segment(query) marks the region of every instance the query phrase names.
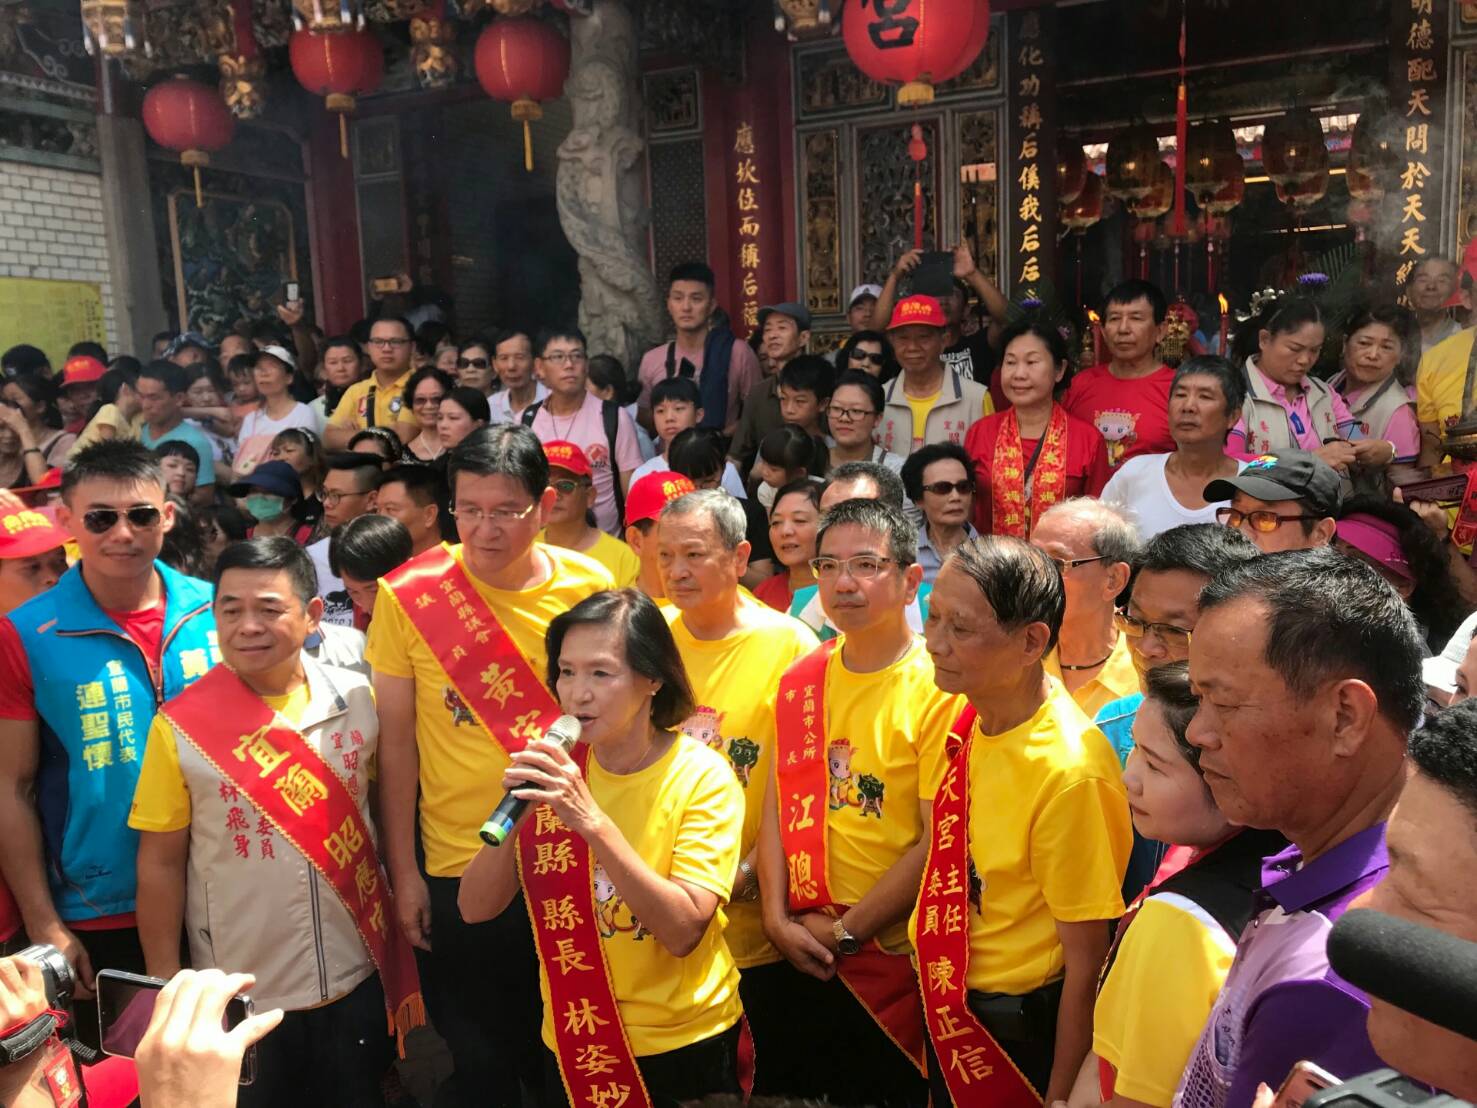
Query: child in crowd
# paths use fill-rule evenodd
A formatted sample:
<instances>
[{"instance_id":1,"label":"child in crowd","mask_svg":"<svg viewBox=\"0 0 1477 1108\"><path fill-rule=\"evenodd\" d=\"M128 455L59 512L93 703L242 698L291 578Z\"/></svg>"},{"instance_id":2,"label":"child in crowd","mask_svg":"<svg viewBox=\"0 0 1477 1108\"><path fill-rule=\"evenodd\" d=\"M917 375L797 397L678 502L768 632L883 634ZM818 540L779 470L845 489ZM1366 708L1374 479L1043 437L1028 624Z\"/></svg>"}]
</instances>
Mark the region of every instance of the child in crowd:
<instances>
[{"instance_id":1,"label":"child in crowd","mask_svg":"<svg viewBox=\"0 0 1477 1108\"><path fill-rule=\"evenodd\" d=\"M633 472L631 484L650 473L669 470L668 455L672 442L680 432L697 426L704 416L704 410L700 405L699 386L690 378L672 377L656 382L651 391L652 420L658 437L658 453ZM746 499L747 493L742 478L732 462L726 462L720 486L737 498Z\"/></svg>"},{"instance_id":2,"label":"child in crowd","mask_svg":"<svg viewBox=\"0 0 1477 1108\"><path fill-rule=\"evenodd\" d=\"M85 427L69 451L69 459L84 447L106 439L136 439L141 406L134 384L138 378L138 367L124 365L111 368L98 380L97 405Z\"/></svg>"},{"instance_id":3,"label":"child in crowd","mask_svg":"<svg viewBox=\"0 0 1477 1108\"><path fill-rule=\"evenodd\" d=\"M773 507L776 491L796 481L808 478L823 478L829 463L829 448L824 438L808 432L797 424L787 423L782 427L770 432L761 439L755 473L761 481L756 496L767 511Z\"/></svg>"},{"instance_id":4,"label":"child in crowd","mask_svg":"<svg viewBox=\"0 0 1477 1108\"><path fill-rule=\"evenodd\" d=\"M159 458L164 477L166 493L187 502L198 500L208 504L213 487L205 486L206 495L201 499L197 495L200 459L194 447L186 442L178 440L167 440L156 448L155 453Z\"/></svg>"},{"instance_id":5,"label":"child in crowd","mask_svg":"<svg viewBox=\"0 0 1477 1108\"><path fill-rule=\"evenodd\" d=\"M781 414L785 423L797 425L812 436L824 437L826 431L822 416L834 391L835 369L825 358L818 355L801 355L788 362L780 371L777 390Z\"/></svg>"}]
</instances>

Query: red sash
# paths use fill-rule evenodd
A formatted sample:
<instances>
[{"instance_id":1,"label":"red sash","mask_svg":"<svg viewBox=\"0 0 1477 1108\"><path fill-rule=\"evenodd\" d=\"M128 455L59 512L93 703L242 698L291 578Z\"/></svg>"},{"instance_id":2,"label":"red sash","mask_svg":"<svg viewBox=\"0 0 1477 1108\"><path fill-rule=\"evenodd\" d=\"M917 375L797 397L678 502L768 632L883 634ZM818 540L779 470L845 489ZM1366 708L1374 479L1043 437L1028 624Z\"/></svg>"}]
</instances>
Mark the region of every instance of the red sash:
<instances>
[{"instance_id":1,"label":"red sash","mask_svg":"<svg viewBox=\"0 0 1477 1108\"><path fill-rule=\"evenodd\" d=\"M1059 404L1055 404L1040 442L1034 467L1025 459L1017 415L1014 409L1009 410L998 429L992 461L992 530L993 534L1027 538L1044 510L1066 497L1066 452L1068 425L1066 413Z\"/></svg>"},{"instance_id":2,"label":"red sash","mask_svg":"<svg viewBox=\"0 0 1477 1108\"><path fill-rule=\"evenodd\" d=\"M838 918L849 906L834 903L827 881L829 802L832 790L828 766L825 705L825 681L827 665L840 640L834 638L794 663L781 678L776 706L776 783L782 811L780 834L789 869L789 907L792 912L819 911ZM912 962L908 955L887 953L874 939L854 955L841 956L837 962L839 977L890 1039L902 1050L922 1073L926 1070L923 1020Z\"/></svg>"},{"instance_id":3,"label":"red sash","mask_svg":"<svg viewBox=\"0 0 1477 1108\"><path fill-rule=\"evenodd\" d=\"M160 709L173 726L226 780L239 789L330 885L351 917L380 975L393 1032L403 1058L404 1034L426 1021L412 949L396 925L388 885L360 807L339 776L297 730L283 720L226 665L217 665L185 692Z\"/></svg>"},{"instance_id":4,"label":"red sash","mask_svg":"<svg viewBox=\"0 0 1477 1108\"><path fill-rule=\"evenodd\" d=\"M953 756L933 805L929 853L923 876L917 910L916 943L920 984L929 1034L955 1108L1039 1108L1043 1100L967 1005L967 984L969 956L968 828L969 824L968 763L975 716L974 708L966 708L951 730L951 737L961 744Z\"/></svg>"},{"instance_id":5,"label":"red sash","mask_svg":"<svg viewBox=\"0 0 1477 1108\"><path fill-rule=\"evenodd\" d=\"M561 714L545 686L459 564L444 545L436 545L383 579L445 672L464 709L470 712L480 727L510 755L522 749L530 739L539 737ZM491 722L503 725L495 731Z\"/></svg>"}]
</instances>

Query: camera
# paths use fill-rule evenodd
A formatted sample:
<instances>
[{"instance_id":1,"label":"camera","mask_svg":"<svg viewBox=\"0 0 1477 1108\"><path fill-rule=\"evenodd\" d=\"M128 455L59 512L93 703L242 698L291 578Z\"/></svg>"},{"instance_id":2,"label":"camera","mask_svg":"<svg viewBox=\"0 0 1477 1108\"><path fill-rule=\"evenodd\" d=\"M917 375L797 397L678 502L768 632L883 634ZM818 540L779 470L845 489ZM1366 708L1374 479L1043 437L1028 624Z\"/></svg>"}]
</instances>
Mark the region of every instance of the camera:
<instances>
[{"instance_id":1,"label":"camera","mask_svg":"<svg viewBox=\"0 0 1477 1108\"><path fill-rule=\"evenodd\" d=\"M48 944L35 944L18 952L15 956L34 963L41 968L49 1007L54 1010L64 1010L70 1003L74 991L75 979L70 965L58 947Z\"/></svg>"}]
</instances>

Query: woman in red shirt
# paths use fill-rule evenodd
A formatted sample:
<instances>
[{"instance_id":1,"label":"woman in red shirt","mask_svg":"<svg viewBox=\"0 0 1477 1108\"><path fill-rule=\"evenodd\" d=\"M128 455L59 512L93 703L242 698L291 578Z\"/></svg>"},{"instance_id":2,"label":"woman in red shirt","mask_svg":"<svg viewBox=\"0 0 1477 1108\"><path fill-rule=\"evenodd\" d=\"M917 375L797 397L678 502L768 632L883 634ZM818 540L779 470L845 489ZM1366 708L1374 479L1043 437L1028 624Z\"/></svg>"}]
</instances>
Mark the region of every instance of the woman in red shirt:
<instances>
[{"instance_id":1,"label":"woman in red shirt","mask_svg":"<svg viewBox=\"0 0 1477 1108\"><path fill-rule=\"evenodd\" d=\"M820 495L823 485L809 478L802 478L784 485L776 494L770 514L770 540L777 560L783 568L754 589L754 595L770 607L788 613L796 590L815 583L809 560L816 557L817 534L820 515Z\"/></svg>"},{"instance_id":2,"label":"woman in red shirt","mask_svg":"<svg viewBox=\"0 0 1477 1108\"><path fill-rule=\"evenodd\" d=\"M1003 338L1002 388L1011 407L977 421L968 431L964 445L975 464L977 479L975 526L979 532L1026 538L1045 508L1073 496L1099 496L1110 475L1106 444L1100 432L1089 423L1068 414L1055 398L1063 391L1068 367L1068 344L1059 332L1039 322L1024 322L1010 329Z\"/></svg>"}]
</instances>

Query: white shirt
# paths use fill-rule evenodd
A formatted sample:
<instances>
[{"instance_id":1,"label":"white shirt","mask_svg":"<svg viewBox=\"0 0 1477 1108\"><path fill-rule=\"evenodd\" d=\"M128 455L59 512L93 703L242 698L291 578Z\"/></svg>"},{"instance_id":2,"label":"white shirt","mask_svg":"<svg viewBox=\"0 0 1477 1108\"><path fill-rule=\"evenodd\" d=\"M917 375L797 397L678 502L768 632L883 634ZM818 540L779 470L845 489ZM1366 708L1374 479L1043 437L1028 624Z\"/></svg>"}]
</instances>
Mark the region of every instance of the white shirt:
<instances>
[{"instance_id":1,"label":"white shirt","mask_svg":"<svg viewBox=\"0 0 1477 1108\"><path fill-rule=\"evenodd\" d=\"M725 461L725 469L720 483L722 488L737 499L747 499L747 492L738 471L731 461ZM630 484L634 486L637 481L650 473L667 471L669 467L664 456L660 453L645 462L633 472Z\"/></svg>"},{"instance_id":2,"label":"white shirt","mask_svg":"<svg viewBox=\"0 0 1477 1108\"><path fill-rule=\"evenodd\" d=\"M1121 463L1105 487L1101 496L1103 501L1115 504L1130 512L1138 525L1141 537L1145 541L1162 532L1181 525L1200 523L1217 523L1216 511L1229 501L1214 502L1202 508L1187 508L1176 499L1165 477L1165 465L1170 454L1137 455ZM1246 462L1238 462L1238 472L1245 468Z\"/></svg>"},{"instance_id":3,"label":"white shirt","mask_svg":"<svg viewBox=\"0 0 1477 1108\"><path fill-rule=\"evenodd\" d=\"M490 413L490 421L494 423L502 422L515 423L520 421L512 414L508 389L501 389L488 398ZM535 395L532 403L543 401L549 394L548 388L541 382L536 382ZM517 416L522 417L521 409Z\"/></svg>"},{"instance_id":4,"label":"white shirt","mask_svg":"<svg viewBox=\"0 0 1477 1108\"><path fill-rule=\"evenodd\" d=\"M352 603L340 578L332 573L328 559L329 537L305 547L306 551L314 563L318 581L318 595L326 602L321 622L353 628L353 610Z\"/></svg>"}]
</instances>

